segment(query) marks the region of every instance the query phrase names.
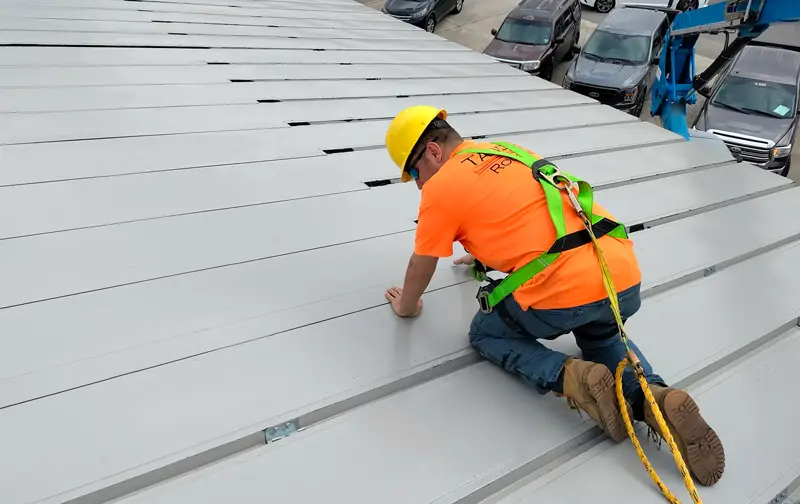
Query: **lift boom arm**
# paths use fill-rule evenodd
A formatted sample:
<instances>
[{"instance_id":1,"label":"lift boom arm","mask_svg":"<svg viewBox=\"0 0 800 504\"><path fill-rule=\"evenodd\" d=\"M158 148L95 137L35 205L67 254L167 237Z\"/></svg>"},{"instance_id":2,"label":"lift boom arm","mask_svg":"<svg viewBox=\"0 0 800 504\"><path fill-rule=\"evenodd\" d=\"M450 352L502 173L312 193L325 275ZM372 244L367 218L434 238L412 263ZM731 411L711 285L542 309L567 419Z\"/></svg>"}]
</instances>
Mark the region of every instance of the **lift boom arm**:
<instances>
[{"instance_id":1,"label":"lift boom arm","mask_svg":"<svg viewBox=\"0 0 800 504\"><path fill-rule=\"evenodd\" d=\"M663 127L689 139L686 112L686 105L696 103L696 91L710 81L719 71L728 62L752 40L760 35L773 23L800 21L800 0L725 0L699 9L678 13L675 17L667 34L652 92L651 115L661 117ZM694 76L694 46L702 33L718 33L723 31L737 32L738 36L712 63L701 75Z\"/></svg>"}]
</instances>

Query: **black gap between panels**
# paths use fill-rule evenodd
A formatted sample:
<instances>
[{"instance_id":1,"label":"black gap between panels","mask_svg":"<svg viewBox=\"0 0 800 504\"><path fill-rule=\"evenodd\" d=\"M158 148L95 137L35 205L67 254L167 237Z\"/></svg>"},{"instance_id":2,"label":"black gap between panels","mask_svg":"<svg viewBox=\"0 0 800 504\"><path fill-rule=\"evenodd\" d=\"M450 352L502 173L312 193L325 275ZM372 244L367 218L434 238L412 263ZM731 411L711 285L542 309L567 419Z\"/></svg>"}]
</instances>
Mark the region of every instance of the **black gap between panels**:
<instances>
[{"instance_id":1,"label":"black gap between panels","mask_svg":"<svg viewBox=\"0 0 800 504\"><path fill-rule=\"evenodd\" d=\"M402 182L400 178L394 178L390 179L383 179L368 181L363 182L366 186L371 188L384 186L398 183Z\"/></svg>"}]
</instances>

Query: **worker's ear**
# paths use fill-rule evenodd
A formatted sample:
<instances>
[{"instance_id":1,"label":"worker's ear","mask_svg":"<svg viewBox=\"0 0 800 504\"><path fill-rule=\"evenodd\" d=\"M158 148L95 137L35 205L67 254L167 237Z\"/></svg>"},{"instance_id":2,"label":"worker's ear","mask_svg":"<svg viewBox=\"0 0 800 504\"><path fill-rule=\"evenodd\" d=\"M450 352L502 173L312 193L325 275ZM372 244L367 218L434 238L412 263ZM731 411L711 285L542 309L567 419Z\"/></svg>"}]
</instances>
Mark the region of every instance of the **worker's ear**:
<instances>
[{"instance_id":1,"label":"worker's ear","mask_svg":"<svg viewBox=\"0 0 800 504\"><path fill-rule=\"evenodd\" d=\"M427 154L432 158L431 160L435 162L438 166L444 162L444 152L441 145L435 142L429 142L427 145Z\"/></svg>"}]
</instances>

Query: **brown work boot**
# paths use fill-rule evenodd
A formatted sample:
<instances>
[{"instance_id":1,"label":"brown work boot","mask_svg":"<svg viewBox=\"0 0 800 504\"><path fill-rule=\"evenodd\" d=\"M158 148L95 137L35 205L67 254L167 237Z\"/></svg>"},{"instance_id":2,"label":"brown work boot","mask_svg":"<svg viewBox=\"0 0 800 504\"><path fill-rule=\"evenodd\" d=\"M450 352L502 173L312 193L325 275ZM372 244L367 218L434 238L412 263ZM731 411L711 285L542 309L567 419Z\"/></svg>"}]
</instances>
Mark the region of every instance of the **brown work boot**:
<instances>
[{"instance_id":1,"label":"brown work boot","mask_svg":"<svg viewBox=\"0 0 800 504\"><path fill-rule=\"evenodd\" d=\"M598 424L614 441L619 442L627 438L627 433L623 419L616 399L614 377L606 366L573 358L568 358L564 365L563 394L556 394L566 396L571 408L575 409L579 408L589 414ZM633 418L630 408L626 401L629 417Z\"/></svg>"},{"instance_id":2,"label":"brown work boot","mask_svg":"<svg viewBox=\"0 0 800 504\"><path fill-rule=\"evenodd\" d=\"M685 391L651 384L650 388L675 442L689 471L700 484L707 486L715 484L722 476L725 466L725 455L721 441L713 429L704 421L694 400ZM645 404L645 421L652 433L657 434L656 439L664 437L659 428L649 404Z\"/></svg>"}]
</instances>

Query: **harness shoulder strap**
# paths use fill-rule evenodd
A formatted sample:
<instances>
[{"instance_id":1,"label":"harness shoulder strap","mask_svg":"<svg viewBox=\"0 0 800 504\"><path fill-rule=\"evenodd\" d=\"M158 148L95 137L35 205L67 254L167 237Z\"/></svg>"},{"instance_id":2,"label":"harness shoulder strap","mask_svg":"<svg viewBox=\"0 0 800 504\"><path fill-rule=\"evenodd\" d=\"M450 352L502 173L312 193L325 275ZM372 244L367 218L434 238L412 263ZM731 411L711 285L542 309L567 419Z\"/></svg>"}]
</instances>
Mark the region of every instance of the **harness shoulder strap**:
<instances>
[{"instance_id":1,"label":"harness shoulder strap","mask_svg":"<svg viewBox=\"0 0 800 504\"><path fill-rule=\"evenodd\" d=\"M578 186L578 203L592 224L592 231L596 238L607 235L617 238L628 238L627 233L623 224L593 214L593 190L588 183L570 174L559 171L555 164L548 160L535 155L511 143L510 142L489 142L499 147L490 149L484 148L464 149L455 154L469 154L473 153L506 157L517 161L531 168L534 179L539 182L544 192L550 216L556 230L556 240L549 250L517 270L513 271L500 282L493 281L490 289L480 288L478 298L482 310L487 313L505 298L549 266L559 257L561 252L587 244L592 241L588 230L583 229L567 235L564 213L564 201L563 188L559 187L554 177L563 177ZM484 273L473 269L473 276L480 281L490 280Z\"/></svg>"},{"instance_id":2,"label":"harness shoulder strap","mask_svg":"<svg viewBox=\"0 0 800 504\"><path fill-rule=\"evenodd\" d=\"M541 178L541 173L544 172L549 175L557 170L554 164L547 160L534 155L515 145L507 142L490 142L504 149L483 149L479 148L460 150L457 154L473 153L484 154L492 156L501 156L516 160L532 169L534 178L543 188L550 216L556 230L557 239L566 236L566 226L563 209L563 201L559 189Z\"/></svg>"}]
</instances>

